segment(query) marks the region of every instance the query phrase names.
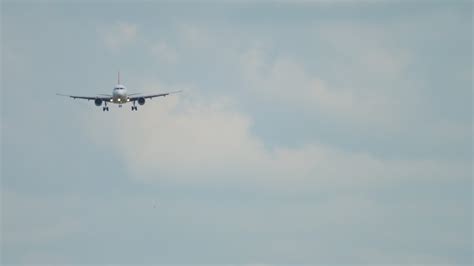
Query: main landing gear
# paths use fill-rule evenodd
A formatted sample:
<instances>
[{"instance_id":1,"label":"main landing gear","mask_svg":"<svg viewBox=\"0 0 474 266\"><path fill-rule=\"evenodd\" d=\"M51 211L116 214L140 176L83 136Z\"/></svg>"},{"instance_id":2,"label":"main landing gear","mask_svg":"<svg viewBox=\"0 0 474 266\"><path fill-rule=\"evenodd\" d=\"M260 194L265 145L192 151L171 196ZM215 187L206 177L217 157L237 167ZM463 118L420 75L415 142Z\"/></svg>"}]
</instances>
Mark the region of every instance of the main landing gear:
<instances>
[{"instance_id":1,"label":"main landing gear","mask_svg":"<svg viewBox=\"0 0 474 266\"><path fill-rule=\"evenodd\" d=\"M133 101L133 106L131 108L132 111L137 111L137 106L135 105L135 101Z\"/></svg>"},{"instance_id":2,"label":"main landing gear","mask_svg":"<svg viewBox=\"0 0 474 266\"><path fill-rule=\"evenodd\" d=\"M109 107L108 109L107 104L108 103L104 102L105 106L103 107L103 111L109 111Z\"/></svg>"}]
</instances>

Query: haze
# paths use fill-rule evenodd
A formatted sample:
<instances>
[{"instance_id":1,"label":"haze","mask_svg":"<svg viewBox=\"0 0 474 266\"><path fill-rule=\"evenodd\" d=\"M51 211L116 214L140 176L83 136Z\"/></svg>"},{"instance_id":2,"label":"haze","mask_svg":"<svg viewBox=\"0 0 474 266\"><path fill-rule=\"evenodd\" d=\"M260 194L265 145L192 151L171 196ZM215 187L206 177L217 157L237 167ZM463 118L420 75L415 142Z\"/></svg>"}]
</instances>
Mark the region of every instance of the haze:
<instances>
[{"instance_id":1,"label":"haze","mask_svg":"<svg viewBox=\"0 0 474 266\"><path fill-rule=\"evenodd\" d=\"M94 264L115 263L135 265L139 263L325 264L414 263L472 264L472 1L410 1L282 3L184 3L48 1L41 3L2 1L2 81L1 264ZM58 97L56 93L92 95L110 92L115 84L117 70L129 91L142 93L183 90L181 94L150 100L136 112L113 106L105 113L91 102Z\"/></svg>"}]
</instances>

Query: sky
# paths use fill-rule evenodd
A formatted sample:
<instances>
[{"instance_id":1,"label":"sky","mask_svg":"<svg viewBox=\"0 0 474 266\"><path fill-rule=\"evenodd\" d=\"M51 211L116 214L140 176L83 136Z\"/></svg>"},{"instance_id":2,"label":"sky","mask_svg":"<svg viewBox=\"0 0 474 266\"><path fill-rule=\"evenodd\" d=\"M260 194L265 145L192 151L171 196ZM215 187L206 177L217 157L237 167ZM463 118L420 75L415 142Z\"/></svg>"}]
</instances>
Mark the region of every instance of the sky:
<instances>
[{"instance_id":1,"label":"sky","mask_svg":"<svg viewBox=\"0 0 474 266\"><path fill-rule=\"evenodd\" d=\"M472 1L231 1L219 2L97 1L1 1L1 265L56 264L224 264L228 265L329 264L423 264L466 265L473 263L472 178L473 174L472 45ZM149 100L134 113L128 105L105 112L91 102L59 97L56 93L83 95L111 93L119 72L130 93L150 93L183 90L178 94Z\"/></svg>"}]
</instances>

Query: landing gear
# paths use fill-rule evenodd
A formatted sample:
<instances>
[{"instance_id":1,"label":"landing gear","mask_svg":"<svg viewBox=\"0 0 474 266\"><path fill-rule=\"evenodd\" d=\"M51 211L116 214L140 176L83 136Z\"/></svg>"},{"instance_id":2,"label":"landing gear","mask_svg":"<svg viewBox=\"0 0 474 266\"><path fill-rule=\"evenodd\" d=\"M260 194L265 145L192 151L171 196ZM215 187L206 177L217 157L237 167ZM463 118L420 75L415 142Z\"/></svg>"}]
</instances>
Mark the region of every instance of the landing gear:
<instances>
[{"instance_id":1,"label":"landing gear","mask_svg":"<svg viewBox=\"0 0 474 266\"><path fill-rule=\"evenodd\" d=\"M103 111L109 111L109 108L107 107L103 107Z\"/></svg>"},{"instance_id":2,"label":"landing gear","mask_svg":"<svg viewBox=\"0 0 474 266\"><path fill-rule=\"evenodd\" d=\"M137 111L137 106L132 106L131 109L133 111Z\"/></svg>"}]
</instances>

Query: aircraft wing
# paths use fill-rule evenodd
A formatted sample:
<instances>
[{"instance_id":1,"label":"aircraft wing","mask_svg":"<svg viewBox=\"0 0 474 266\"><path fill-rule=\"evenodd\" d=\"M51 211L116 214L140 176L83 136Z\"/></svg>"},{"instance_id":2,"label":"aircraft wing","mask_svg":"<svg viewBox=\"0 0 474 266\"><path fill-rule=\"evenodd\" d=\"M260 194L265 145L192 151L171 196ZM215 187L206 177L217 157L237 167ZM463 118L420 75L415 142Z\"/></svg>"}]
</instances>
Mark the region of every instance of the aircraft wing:
<instances>
[{"instance_id":1,"label":"aircraft wing","mask_svg":"<svg viewBox=\"0 0 474 266\"><path fill-rule=\"evenodd\" d=\"M105 101L109 101L111 98L111 96L106 97L102 96L78 96L72 95L58 94L57 92L57 95L62 96L69 97L75 99L79 99L94 100L99 99Z\"/></svg>"},{"instance_id":2,"label":"aircraft wing","mask_svg":"<svg viewBox=\"0 0 474 266\"><path fill-rule=\"evenodd\" d=\"M129 97L130 101L135 101L141 98L147 99L151 99L157 97L163 97L172 94L182 92L180 91L174 91L172 92L163 93L157 94L145 95L141 95L137 96Z\"/></svg>"}]
</instances>

